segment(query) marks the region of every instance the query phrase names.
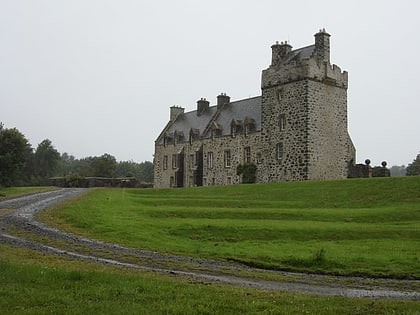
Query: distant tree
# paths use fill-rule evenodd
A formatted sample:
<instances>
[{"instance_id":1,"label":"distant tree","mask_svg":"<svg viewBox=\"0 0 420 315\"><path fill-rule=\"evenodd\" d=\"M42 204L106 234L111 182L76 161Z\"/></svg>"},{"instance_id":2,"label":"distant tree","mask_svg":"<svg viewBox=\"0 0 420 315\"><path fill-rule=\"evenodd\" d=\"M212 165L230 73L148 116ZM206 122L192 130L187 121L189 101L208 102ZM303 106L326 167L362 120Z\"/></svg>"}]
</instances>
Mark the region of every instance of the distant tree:
<instances>
[{"instance_id":1,"label":"distant tree","mask_svg":"<svg viewBox=\"0 0 420 315\"><path fill-rule=\"evenodd\" d=\"M28 157L28 153L30 150L30 145L24 135L15 128L11 129L5 129L2 123L0 123L0 185L4 186L8 186L14 183L22 173L24 165Z\"/></svg>"},{"instance_id":2,"label":"distant tree","mask_svg":"<svg viewBox=\"0 0 420 315\"><path fill-rule=\"evenodd\" d=\"M143 161L145 162L140 163L140 175L138 179L139 181L143 182L152 183L154 179L154 167L152 162L148 161Z\"/></svg>"},{"instance_id":3,"label":"distant tree","mask_svg":"<svg viewBox=\"0 0 420 315\"><path fill-rule=\"evenodd\" d=\"M34 155L34 170L35 175L45 179L49 177L49 176L53 176L58 165L60 160L60 153L53 147L52 143L49 139L45 139L38 145Z\"/></svg>"},{"instance_id":4,"label":"distant tree","mask_svg":"<svg viewBox=\"0 0 420 315\"><path fill-rule=\"evenodd\" d=\"M60 157L56 171L56 176L65 176L69 174L74 174L78 172L78 160L72 155L67 154L69 153L62 153Z\"/></svg>"},{"instance_id":5,"label":"distant tree","mask_svg":"<svg viewBox=\"0 0 420 315\"><path fill-rule=\"evenodd\" d=\"M405 176L406 174L406 167L404 165L400 166L395 165L390 168L390 170L391 176L395 177L400 176Z\"/></svg>"},{"instance_id":6,"label":"distant tree","mask_svg":"<svg viewBox=\"0 0 420 315\"><path fill-rule=\"evenodd\" d=\"M407 166L406 170L406 174L407 176L420 175L420 154L418 154L415 160Z\"/></svg>"},{"instance_id":7,"label":"distant tree","mask_svg":"<svg viewBox=\"0 0 420 315\"><path fill-rule=\"evenodd\" d=\"M117 177L134 177L140 182L145 182L149 183L153 182L153 163L146 161L141 163L137 163L132 161L122 161L117 163L117 167L116 174Z\"/></svg>"},{"instance_id":8,"label":"distant tree","mask_svg":"<svg viewBox=\"0 0 420 315\"><path fill-rule=\"evenodd\" d=\"M111 155L106 153L99 157L93 157L91 161L91 167L93 172L93 176L104 177L113 178L116 174L116 170L117 162L114 156Z\"/></svg>"}]
</instances>

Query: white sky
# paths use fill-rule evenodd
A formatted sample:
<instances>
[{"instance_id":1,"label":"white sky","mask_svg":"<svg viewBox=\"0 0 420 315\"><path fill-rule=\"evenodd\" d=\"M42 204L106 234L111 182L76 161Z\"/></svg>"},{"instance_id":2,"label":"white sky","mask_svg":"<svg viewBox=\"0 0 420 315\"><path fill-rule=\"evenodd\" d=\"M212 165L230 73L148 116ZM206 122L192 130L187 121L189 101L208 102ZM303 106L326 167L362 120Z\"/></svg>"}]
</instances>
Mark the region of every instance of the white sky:
<instances>
[{"instance_id":1,"label":"white sky","mask_svg":"<svg viewBox=\"0 0 420 315\"><path fill-rule=\"evenodd\" d=\"M260 74L271 62L271 45L276 41L288 40L295 49L314 43L313 34L323 27L331 34L331 61L349 72L348 106L350 134L356 147L358 163L370 158L375 166L385 159L389 166L410 164L420 150L420 109L418 102L420 63L420 2L414 0L384 1L354 1L206 0L148 1L134 0L0 0L0 120L8 128L16 127L25 135L34 148L44 139L49 138L60 153L66 152L79 158L110 153L119 160L152 161L155 140L169 119L169 106L176 105L185 107L187 111L194 110L198 99L205 96L213 105L219 92L226 92L234 100L260 95Z\"/></svg>"}]
</instances>

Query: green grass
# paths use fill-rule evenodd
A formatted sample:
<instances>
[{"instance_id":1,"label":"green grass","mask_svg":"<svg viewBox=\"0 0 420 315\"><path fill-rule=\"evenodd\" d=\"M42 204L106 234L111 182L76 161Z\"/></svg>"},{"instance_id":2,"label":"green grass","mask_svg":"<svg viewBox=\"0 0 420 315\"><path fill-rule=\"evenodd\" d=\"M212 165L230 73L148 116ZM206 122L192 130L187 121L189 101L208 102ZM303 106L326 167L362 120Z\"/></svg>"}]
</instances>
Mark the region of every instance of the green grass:
<instances>
[{"instance_id":1,"label":"green grass","mask_svg":"<svg viewBox=\"0 0 420 315\"><path fill-rule=\"evenodd\" d=\"M17 197L18 196L33 193L50 190L55 189L57 188L48 186L47 187L41 186L33 186L31 187L0 187L0 200L7 198Z\"/></svg>"},{"instance_id":2,"label":"green grass","mask_svg":"<svg viewBox=\"0 0 420 315\"><path fill-rule=\"evenodd\" d=\"M174 189L98 189L89 191L75 202L69 202L60 207L43 213L44 219L80 234L133 247L177 254L226 260L239 261L249 265L278 269L327 273L414 278L420 278L420 177L400 177L333 181L314 181Z\"/></svg>"},{"instance_id":3,"label":"green grass","mask_svg":"<svg viewBox=\"0 0 420 315\"><path fill-rule=\"evenodd\" d=\"M324 297L275 291L266 291L234 286L213 284L148 272L125 269L69 259L64 257L48 255L24 249L14 248L0 244L0 314L7 314L215 314L418 314L420 301L402 301L391 299L356 299L337 297Z\"/></svg>"}]
</instances>

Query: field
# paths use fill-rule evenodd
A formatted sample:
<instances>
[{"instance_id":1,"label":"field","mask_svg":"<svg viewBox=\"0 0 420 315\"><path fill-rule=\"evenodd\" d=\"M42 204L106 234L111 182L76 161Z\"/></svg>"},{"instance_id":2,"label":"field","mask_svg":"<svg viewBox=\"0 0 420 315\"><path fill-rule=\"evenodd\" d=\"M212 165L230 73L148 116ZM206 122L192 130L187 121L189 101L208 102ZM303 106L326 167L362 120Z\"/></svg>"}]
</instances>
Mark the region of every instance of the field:
<instances>
[{"instance_id":1,"label":"field","mask_svg":"<svg viewBox=\"0 0 420 315\"><path fill-rule=\"evenodd\" d=\"M190 256L211 258L274 269L302 271L327 274L360 275L377 277L382 276L401 279L420 279L420 177L395 178L312 182L302 182L175 189L92 189L75 199L50 208L40 213L40 219L75 233L132 247ZM419 314L420 302L409 300L331 297L224 285L199 280L88 262L5 245L0 243L0 314L85 314L90 312L108 314L341 314Z\"/></svg>"},{"instance_id":2,"label":"field","mask_svg":"<svg viewBox=\"0 0 420 315\"><path fill-rule=\"evenodd\" d=\"M352 299L340 297L326 297L303 294L261 290L225 285L212 284L176 278L149 272L142 272L72 260L57 256L51 256L27 250L12 248L0 244L0 314L170 314L418 314L419 302L389 299Z\"/></svg>"},{"instance_id":3,"label":"field","mask_svg":"<svg viewBox=\"0 0 420 315\"><path fill-rule=\"evenodd\" d=\"M80 234L133 247L169 253L241 262L248 265L275 269L349 275L380 276L407 279L420 277L420 177L403 177L399 178L362 179L338 181L303 182L174 189L93 189L76 202L68 203L57 211L44 212L43 219Z\"/></svg>"}]
</instances>

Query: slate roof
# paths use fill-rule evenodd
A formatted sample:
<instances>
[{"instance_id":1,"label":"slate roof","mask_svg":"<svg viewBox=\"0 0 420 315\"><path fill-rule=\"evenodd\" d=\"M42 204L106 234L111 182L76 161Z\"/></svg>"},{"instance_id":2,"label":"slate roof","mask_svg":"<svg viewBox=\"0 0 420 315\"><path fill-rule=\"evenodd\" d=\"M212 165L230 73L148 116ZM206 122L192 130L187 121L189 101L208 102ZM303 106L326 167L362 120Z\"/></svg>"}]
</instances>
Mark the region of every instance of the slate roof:
<instances>
[{"instance_id":1,"label":"slate roof","mask_svg":"<svg viewBox=\"0 0 420 315\"><path fill-rule=\"evenodd\" d=\"M221 136L228 135L231 133L231 123L233 119L244 122L246 118L252 119L255 124L255 131L261 131L261 96L235 101L225 105L218 111L216 105L210 107L200 115L197 115L197 110L184 113L179 115L173 123L168 124L165 134L171 137L176 133L185 135L183 141L188 141L191 128L192 129L198 129L200 138L208 138L211 136L210 132L203 134L206 130L209 130L209 125L214 122L218 125L221 130ZM160 139L158 139L158 144L163 144L163 135L161 135Z\"/></svg>"},{"instance_id":2,"label":"slate roof","mask_svg":"<svg viewBox=\"0 0 420 315\"><path fill-rule=\"evenodd\" d=\"M281 60L281 64L286 64L291 62L292 61L298 61L306 59L309 59L313 54L315 49L315 45L312 45L305 47L294 50L293 50L288 54Z\"/></svg>"}]
</instances>

